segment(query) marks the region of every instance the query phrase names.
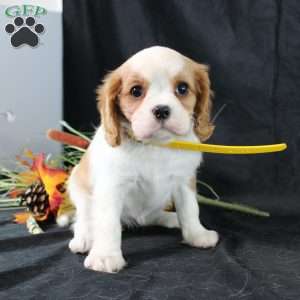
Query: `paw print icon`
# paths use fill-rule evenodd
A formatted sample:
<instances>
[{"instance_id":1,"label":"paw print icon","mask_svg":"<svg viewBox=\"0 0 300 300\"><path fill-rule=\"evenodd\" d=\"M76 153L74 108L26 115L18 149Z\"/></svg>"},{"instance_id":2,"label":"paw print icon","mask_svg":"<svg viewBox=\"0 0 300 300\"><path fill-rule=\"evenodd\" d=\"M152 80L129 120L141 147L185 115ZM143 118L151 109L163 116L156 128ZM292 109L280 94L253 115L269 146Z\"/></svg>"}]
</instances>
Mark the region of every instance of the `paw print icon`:
<instances>
[{"instance_id":1,"label":"paw print icon","mask_svg":"<svg viewBox=\"0 0 300 300\"><path fill-rule=\"evenodd\" d=\"M38 45L39 41L39 35L43 33L45 29L43 25L39 23L37 25L35 19L32 17L27 17L25 20L21 17L16 17L13 23L10 23L5 26L5 30L7 33L11 35L11 43L13 47L18 47L22 45L26 44L32 47L34 47Z\"/></svg>"}]
</instances>

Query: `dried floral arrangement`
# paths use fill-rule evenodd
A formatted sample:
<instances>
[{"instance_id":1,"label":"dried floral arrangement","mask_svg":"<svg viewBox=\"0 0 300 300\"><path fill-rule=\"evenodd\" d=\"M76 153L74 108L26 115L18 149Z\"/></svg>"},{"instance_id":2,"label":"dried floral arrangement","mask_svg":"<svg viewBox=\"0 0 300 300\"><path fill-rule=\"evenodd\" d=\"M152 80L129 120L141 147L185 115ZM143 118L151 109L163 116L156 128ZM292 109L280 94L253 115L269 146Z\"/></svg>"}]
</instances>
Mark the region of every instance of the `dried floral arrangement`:
<instances>
[{"instance_id":1,"label":"dried floral arrangement","mask_svg":"<svg viewBox=\"0 0 300 300\"><path fill-rule=\"evenodd\" d=\"M7 209L14 209L21 208L13 216L14 222L27 225L28 231L33 234L43 233L41 225L44 223L56 222L61 226L68 225L75 213L75 209L69 200L65 185L71 170L79 161L91 141L91 134L79 132L63 121L61 124L65 131L49 130L47 134L48 138L60 142L64 144L64 150L62 154L54 157L50 154L46 155L41 153L35 154L28 150L24 150L23 155L16 157L16 161L17 171L9 170L0 166L0 210ZM205 186L212 194L214 198L209 198L199 194L197 195L199 204L213 206L225 209L262 217L269 217L269 213L252 207L221 200L220 196L207 184L199 180L198 183Z\"/></svg>"}]
</instances>

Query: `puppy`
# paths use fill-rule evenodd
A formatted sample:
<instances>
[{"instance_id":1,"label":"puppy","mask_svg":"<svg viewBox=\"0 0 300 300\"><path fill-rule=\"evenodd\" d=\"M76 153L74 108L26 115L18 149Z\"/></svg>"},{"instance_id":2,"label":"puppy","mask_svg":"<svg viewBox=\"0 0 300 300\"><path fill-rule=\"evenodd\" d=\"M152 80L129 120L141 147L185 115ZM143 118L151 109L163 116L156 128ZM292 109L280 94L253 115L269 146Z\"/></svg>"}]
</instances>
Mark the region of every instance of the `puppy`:
<instances>
[{"instance_id":1,"label":"puppy","mask_svg":"<svg viewBox=\"0 0 300 300\"><path fill-rule=\"evenodd\" d=\"M96 271L107 272L116 272L122 269L126 263L121 252L121 224L158 225L170 228L181 228L184 242L192 246L201 248L214 247L219 239L216 231L208 230L200 224L195 182L196 170L202 159L201 153L177 150L159 147L156 143L165 143L173 139L177 139L197 142L206 140L212 133L214 128L210 122L211 93L207 67L197 63L169 48L155 46L141 51L130 58L123 64L105 77L104 82L97 90L99 108L102 122L86 152L79 163L72 171L68 184L68 190L71 198L76 207L76 220L74 226L74 237L68 245L73 253L89 253L84 262L85 267ZM168 212L163 210L172 198L176 207L176 212Z\"/></svg>"}]
</instances>

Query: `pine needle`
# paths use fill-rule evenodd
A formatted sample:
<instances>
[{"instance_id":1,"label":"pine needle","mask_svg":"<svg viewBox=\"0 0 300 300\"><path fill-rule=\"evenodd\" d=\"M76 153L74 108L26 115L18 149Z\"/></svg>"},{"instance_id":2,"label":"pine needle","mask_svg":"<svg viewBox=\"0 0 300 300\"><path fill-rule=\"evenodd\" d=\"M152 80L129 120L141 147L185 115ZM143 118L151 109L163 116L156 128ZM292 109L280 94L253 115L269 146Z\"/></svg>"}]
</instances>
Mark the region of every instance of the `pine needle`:
<instances>
[{"instance_id":1,"label":"pine needle","mask_svg":"<svg viewBox=\"0 0 300 300\"><path fill-rule=\"evenodd\" d=\"M222 208L228 210L235 211L243 213L257 216L262 217L270 217L270 213L265 211L262 211L256 208L241 204L232 203L226 202L219 200L214 200L203 196L198 194L197 197L198 203L204 205L212 206Z\"/></svg>"},{"instance_id":2,"label":"pine needle","mask_svg":"<svg viewBox=\"0 0 300 300\"><path fill-rule=\"evenodd\" d=\"M72 133L83 138L84 139L90 142L91 140L91 139L87 137L87 136L82 133L78 131L72 127L65 121L60 121L60 124L67 129Z\"/></svg>"}]
</instances>

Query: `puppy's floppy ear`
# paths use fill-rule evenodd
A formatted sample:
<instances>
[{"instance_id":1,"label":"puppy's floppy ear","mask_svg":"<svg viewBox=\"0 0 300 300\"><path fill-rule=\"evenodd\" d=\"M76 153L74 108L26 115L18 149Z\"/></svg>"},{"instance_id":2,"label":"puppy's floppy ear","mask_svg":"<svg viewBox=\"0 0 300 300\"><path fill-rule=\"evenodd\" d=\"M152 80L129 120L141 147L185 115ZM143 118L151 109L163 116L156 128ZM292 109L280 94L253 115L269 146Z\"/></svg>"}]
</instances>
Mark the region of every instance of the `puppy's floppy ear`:
<instances>
[{"instance_id":1,"label":"puppy's floppy ear","mask_svg":"<svg viewBox=\"0 0 300 300\"><path fill-rule=\"evenodd\" d=\"M197 100L194 111L195 120L194 129L196 134L199 138L201 142L207 140L212 134L214 130L215 126L212 125L210 121L210 117L212 105L211 97L212 99L213 94L210 88L210 82L208 74L208 67L202 64L194 63L194 75L196 88Z\"/></svg>"},{"instance_id":2,"label":"puppy's floppy ear","mask_svg":"<svg viewBox=\"0 0 300 300\"><path fill-rule=\"evenodd\" d=\"M101 115L101 122L104 128L106 141L113 147L120 145L121 141L120 122L120 117L118 111L118 96L121 91L121 87L122 81L117 69L107 75L104 79L103 84L97 88L97 91L98 109Z\"/></svg>"}]
</instances>

